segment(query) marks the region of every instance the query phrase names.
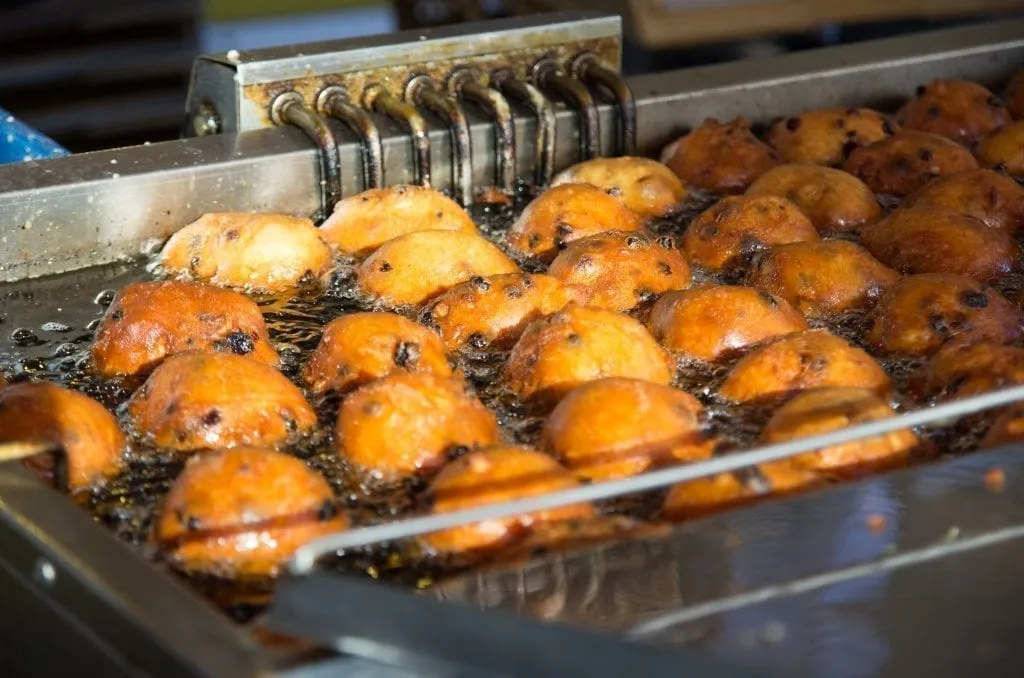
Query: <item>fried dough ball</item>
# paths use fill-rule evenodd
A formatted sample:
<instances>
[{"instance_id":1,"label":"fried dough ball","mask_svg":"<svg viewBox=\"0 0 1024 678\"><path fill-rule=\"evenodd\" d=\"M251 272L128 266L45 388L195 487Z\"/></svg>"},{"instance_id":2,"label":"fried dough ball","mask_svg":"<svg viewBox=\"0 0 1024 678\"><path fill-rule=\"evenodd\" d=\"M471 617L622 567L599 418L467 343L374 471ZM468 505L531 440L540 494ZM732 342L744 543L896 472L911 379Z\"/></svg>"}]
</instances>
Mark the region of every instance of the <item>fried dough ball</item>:
<instances>
[{"instance_id":1,"label":"fried dough ball","mask_svg":"<svg viewBox=\"0 0 1024 678\"><path fill-rule=\"evenodd\" d=\"M987 432L979 446L982 450L1024 440L1024 406L1014 405L1004 410L996 419Z\"/></svg>"},{"instance_id":2,"label":"fried dough ball","mask_svg":"<svg viewBox=\"0 0 1024 678\"><path fill-rule=\"evenodd\" d=\"M910 276L896 283L881 299L874 310L872 323L864 338L874 350L884 353L929 356L949 341L962 344L981 342L998 343L1012 343L1021 339L1020 313L1015 305L990 288L964 276L937 273Z\"/></svg>"},{"instance_id":3,"label":"fried dough ball","mask_svg":"<svg viewBox=\"0 0 1024 678\"><path fill-rule=\"evenodd\" d=\"M88 490L120 472L124 467L125 438L114 416L101 405L84 394L46 382L13 384L0 390L0 442L48 443L62 447L66 468L68 489L73 492ZM25 459L24 464L46 480L53 480L55 461L53 454L43 454Z\"/></svg>"},{"instance_id":4,"label":"fried dough ball","mask_svg":"<svg viewBox=\"0 0 1024 678\"><path fill-rule=\"evenodd\" d=\"M616 158L596 158L579 163L559 173L552 181L552 186L570 183L594 185L616 197L629 209L644 219L664 217L677 211L687 192L679 177L663 164L651 159L639 157L620 157Z\"/></svg>"},{"instance_id":5,"label":"fried dough ball","mask_svg":"<svg viewBox=\"0 0 1024 678\"><path fill-rule=\"evenodd\" d=\"M449 230L416 231L388 241L367 258L358 268L358 286L362 292L375 299L393 305L417 305L449 289L474 277L516 272L519 268L500 249L479 235Z\"/></svg>"},{"instance_id":6,"label":"fried dough ball","mask_svg":"<svg viewBox=\"0 0 1024 678\"><path fill-rule=\"evenodd\" d=\"M749 121L742 117L722 125L713 117L706 119L699 127L668 145L662 152L661 159L687 186L718 194L741 194L757 178L778 163L778 156L772 148L760 141L752 134Z\"/></svg>"},{"instance_id":7,"label":"fried dough ball","mask_svg":"<svg viewBox=\"0 0 1024 678\"><path fill-rule=\"evenodd\" d=\"M462 380L425 373L395 373L364 386L352 393L341 405L335 429L339 454L372 479L390 483L414 476L430 474L442 466L451 454L461 448L474 449L499 443L499 430L495 418L468 389Z\"/></svg>"},{"instance_id":8,"label":"fried dough ball","mask_svg":"<svg viewBox=\"0 0 1024 678\"><path fill-rule=\"evenodd\" d=\"M914 207L895 211L882 220L866 228L861 235L861 242L867 250L883 263L901 273L951 273L963 275L981 281L988 281L1007 274L1016 266L1021 254L1020 246L1007 234L990 228L975 218L940 208Z\"/></svg>"},{"instance_id":9,"label":"fried dough ball","mask_svg":"<svg viewBox=\"0 0 1024 678\"><path fill-rule=\"evenodd\" d=\"M691 276L689 265L675 246L675 241L669 236L655 237L636 232L609 231L575 241L558 255L548 268L548 274L570 287L574 287L581 292L588 305L619 311L628 310L668 291L682 289L690 286Z\"/></svg>"},{"instance_id":10,"label":"fried dough ball","mask_svg":"<svg viewBox=\"0 0 1024 678\"><path fill-rule=\"evenodd\" d=\"M326 480L295 457L267 449L238 447L194 457L174 482L162 505L154 531L155 540L174 569L190 574L203 574L226 578L274 577L299 548L316 539L348 528L349 520L337 511L332 490Z\"/></svg>"},{"instance_id":11,"label":"fried dough ball","mask_svg":"<svg viewBox=\"0 0 1024 678\"><path fill-rule=\"evenodd\" d=\"M628 377L666 384L671 383L675 370L674 362L639 322L627 316L601 309L571 304L557 314L529 325L513 349L505 366L503 377L510 390L520 396L542 403L554 403L574 388L584 383L605 377Z\"/></svg>"},{"instance_id":12,"label":"fried dough ball","mask_svg":"<svg viewBox=\"0 0 1024 678\"><path fill-rule=\"evenodd\" d=\"M842 168L860 179L875 193L904 197L925 184L936 176L978 168L978 163L968 150L947 138L938 135L904 129L888 139L852 150Z\"/></svg>"},{"instance_id":13,"label":"fried dough ball","mask_svg":"<svg viewBox=\"0 0 1024 678\"><path fill-rule=\"evenodd\" d=\"M806 111L798 115L778 120L772 127L768 136L768 143L777 150L782 160L788 163L805 163L830 166L839 165L852 149L879 141L895 134L898 128L893 122L877 111L865 108L830 108Z\"/></svg>"},{"instance_id":14,"label":"fried dough ball","mask_svg":"<svg viewBox=\"0 0 1024 678\"><path fill-rule=\"evenodd\" d=\"M598 187L589 184L569 183L550 187L530 203L512 225L506 235L506 242L514 251L544 260L550 260L561 249L574 240L610 230L635 231L643 229L639 217L619 200Z\"/></svg>"},{"instance_id":15,"label":"fried dough ball","mask_svg":"<svg viewBox=\"0 0 1024 678\"><path fill-rule=\"evenodd\" d=\"M428 329L397 314L382 312L364 312L344 315L330 322L325 328L320 342L302 372L303 379L313 393L320 394L329 391L344 392L394 372L422 372L447 377L453 374L444 346L439 338Z\"/></svg>"},{"instance_id":16,"label":"fried dough ball","mask_svg":"<svg viewBox=\"0 0 1024 678\"><path fill-rule=\"evenodd\" d=\"M255 445L272 447L281 444L298 432L306 431L315 425L317 417L300 390L275 368L247 357L226 353L197 351L176 354L163 362L129 400L128 412L135 429L157 447L184 452Z\"/></svg>"},{"instance_id":17,"label":"fried dough ball","mask_svg":"<svg viewBox=\"0 0 1024 678\"><path fill-rule=\"evenodd\" d=\"M946 79L934 81L918 88L916 98L907 101L896 114L897 121L906 128L942 135L960 143L969 144L1009 121L1010 115L1003 102L984 87L976 83L963 80Z\"/></svg>"},{"instance_id":18,"label":"fried dough ball","mask_svg":"<svg viewBox=\"0 0 1024 678\"><path fill-rule=\"evenodd\" d=\"M576 487L581 483L576 476L545 454L521 447L500 446L470 452L450 463L439 473L430 486L430 495L433 499L432 512L436 514L527 498ZM434 551L444 553L489 551L524 539L536 528L546 523L587 519L597 515L593 505L586 503L482 522L425 535L423 540Z\"/></svg>"},{"instance_id":19,"label":"fried dough ball","mask_svg":"<svg viewBox=\"0 0 1024 678\"><path fill-rule=\"evenodd\" d=\"M276 367L280 358L270 342L262 314L257 304L242 294L207 284L178 281L132 282L117 293L96 330L91 350L92 365L98 376L105 379L141 376L148 373L170 355L188 350L219 350L248 356Z\"/></svg>"},{"instance_id":20,"label":"fried dough ball","mask_svg":"<svg viewBox=\"0 0 1024 678\"><path fill-rule=\"evenodd\" d=\"M663 505L662 514L666 519L680 521L699 517L751 503L760 499L788 495L820 485L824 480L819 474L795 466L787 461L765 463L760 466L683 482L671 488Z\"/></svg>"},{"instance_id":21,"label":"fried dough ball","mask_svg":"<svg viewBox=\"0 0 1024 678\"><path fill-rule=\"evenodd\" d=\"M975 152L978 159L985 166L1000 168L1012 176L1020 178L1024 177L1024 120L1008 124L994 131L979 142Z\"/></svg>"},{"instance_id":22,"label":"fried dough ball","mask_svg":"<svg viewBox=\"0 0 1024 678\"><path fill-rule=\"evenodd\" d=\"M901 275L877 261L865 248L849 241L834 240L830 241L803 242L782 245L761 253L755 260L748 282L754 287L785 299L807 317L823 317L866 307L899 279Z\"/></svg>"},{"instance_id":23,"label":"fried dough ball","mask_svg":"<svg viewBox=\"0 0 1024 678\"><path fill-rule=\"evenodd\" d=\"M424 311L422 321L437 331L447 348L454 351L468 346L474 349L506 349L512 346L530 322L557 312L573 301L580 301L583 296L579 291L565 286L558 280L546 274L515 273L474 278L451 289L436 298Z\"/></svg>"},{"instance_id":24,"label":"fried dough ball","mask_svg":"<svg viewBox=\"0 0 1024 678\"><path fill-rule=\"evenodd\" d=\"M820 239L815 227L796 205L786 199L764 195L744 195L724 198L698 216L686 230L683 237L682 248L689 261L711 270L718 270L736 266L760 249L788 243Z\"/></svg>"},{"instance_id":25,"label":"fried dough ball","mask_svg":"<svg viewBox=\"0 0 1024 678\"><path fill-rule=\"evenodd\" d=\"M802 392L776 410L760 435L760 441L767 445L834 432L840 429L896 416L892 407L872 391L859 388L833 387ZM919 444L918 436L910 429L903 429L877 436L827 447L791 458L792 463L800 468L838 476L845 476L880 470L902 464Z\"/></svg>"},{"instance_id":26,"label":"fried dough ball","mask_svg":"<svg viewBox=\"0 0 1024 678\"><path fill-rule=\"evenodd\" d=\"M751 346L767 340L808 329L803 316L784 300L749 287L735 286L703 285L691 289L667 294L652 307L647 325L653 336L667 348L687 358L713 362L731 358Z\"/></svg>"},{"instance_id":27,"label":"fried dough ball","mask_svg":"<svg viewBox=\"0 0 1024 678\"><path fill-rule=\"evenodd\" d=\"M881 208L875 196L865 184L849 173L826 167L792 164L779 166L768 171L752 184L746 195L771 195L791 201L809 218L819 232L837 231L842 232L857 232L863 227L880 219L882 215Z\"/></svg>"},{"instance_id":28,"label":"fried dough ball","mask_svg":"<svg viewBox=\"0 0 1024 678\"><path fill-rule=\"evenodd\" d=\"M253 213L207 213L171 236L161 252L160 262L164 270L174 277L201 281L252 292L278 292L320 279L330 270L332 263L330 248L321 238L319 231L310 220L286 215Z\"/></svg>"},{"instance_id":29,"label":"fried dough ball","mask_svg":"<svg viewBox=\"0 0 1024 678\"><path fill-rule=\"evenodd\" d=\"M911 392L926 401L939 400L949 400L971 396L1006 387L1024 384L1024 349L1018 347L985 343L966 345L953 344L945 346L933 355L929 362L914 374L909 384Z\"/></svg>"},{"instance_id":30,"label":"fried dough ball","mask_svg":"<svg viewBox=\"0 0 1024 678\"><path fill-rule=\"evenodd\" d=\"M937 207L947 209L979 219L991 228L1015 234L1024 226L1024 188L1008 177L988 169L978 169L936 177L903 201L903 207Z\"/></svg>"},{"instance_id":31,"label":"fried dough ball","mask_svg":"<svg viewBox=\"0 0 1024 678\"><path fill-rule=\"evenodd\" d=\"M718 392L721 397L733 402L742 403L773 401L799 391L830 386L863 387L887 397L891 389L890 379L882 369L867 353L825 330L810 330L783 337L754 350L741 359L730 371Z\"/></svg>"},{"instance_id":32,"label":"fried dough ball","mask_svg":"<svg viewBox=\"0 0 1024 678\"><path fill-rule=\"evenodd\" d=\"M344 255L365 257L389 240L415 231L450 230L474 234L478 231L471 217L462 207L436 189L410 185L399 185L391 187L367 190L343 199L320 228L323 239Z\"/></svg>"},{"instance_id":33,"label":"fried dough ball","mask_svg":"<svg viewBox=\"0 0 1024 678\"><path fill-rule=\"evenodd\" d=\"M604 480L631 476L658 466L702 460L711 457L713 444L705 439L699 417L704 409L692 395L665 385L633 379L612 377L589 382L570 392L553 410L543 429L541 446L583 477L593 480Z\"/></svg>"},{"instance_id":34,"label":"fried dough ball","mask_svg":"<svg viewBox=\"0 0 1024 678\"><path fill-rule=\"evenodd\" d=\"M1024 69L1019 69L1006 88L1006 104L1013 118L1018 119L1024 119Z\"/></svg>"}]
</instances>

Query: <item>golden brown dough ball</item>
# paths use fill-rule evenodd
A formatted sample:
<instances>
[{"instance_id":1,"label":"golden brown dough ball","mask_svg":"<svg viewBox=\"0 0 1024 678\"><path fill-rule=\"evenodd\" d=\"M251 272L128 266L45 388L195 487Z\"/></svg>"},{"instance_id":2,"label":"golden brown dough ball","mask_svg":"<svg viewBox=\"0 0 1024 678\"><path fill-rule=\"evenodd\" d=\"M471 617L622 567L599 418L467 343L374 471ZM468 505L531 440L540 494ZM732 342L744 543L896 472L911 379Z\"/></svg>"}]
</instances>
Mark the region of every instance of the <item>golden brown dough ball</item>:
<instances>
[{"instance_id":1,"label":"golden brown dough ball","mask_svg":"<svg viewBox=\"0 0 1024 678\"><path fill-rule=\"evenodd\" d=\"M580 301L583 297L581 292L565 286L554 277L543 274L512 273L486 277L478 277L452 288L438 297L427 307L422 316L423 322L438 332L449 350L459 350L467 346L478 350L486 348L499 349L510 348L530 322L557 312L573 301Z\"/></svg>"},{"instance_id":2,"label":"golden brown dough ball","mask_svg":"<svg viewBox=\"0 0 1024 678\"><path fill-rule=\"evenodd\" d=\"M861 235L861 242L867 250L883 263L901 273L954 273L985 282L1005 275L1015 268L1021 253L1018 244L1006 233L990 228L975 218L940 208L914 207L895 211L879 222L866 228Z\"/></svg>"},{"instance_id":3,"label":"golden brown dough ball","mask_svg":"<svg viewBox=\"0 0 1024 678\"><path fill-rule=\"evenodd\" d=\"M589 382L570 392L553 410L543 429L541 446L583 477L593 480L603 480L631 476L659 466L702 460L710 457L713 446L704 436L700 419L703 408L692 395L665 385L633 379L612 377Z\"/></svg>"},{"instance_id":4,"label":"golden brown dough ball","mask_svg":"<svg viewBox=\"0 0 1024 678\"><path fill-rule=\"evenodd\" d=\"M299 548L316 539L348 528L347 517L338 513L332 491L327 481L295 457L267 449L239 447L192 458L174 483L162 505L154 531L154 538L173 568L189 574L202 574L226 578L274 577Z\"/></svg>"},{"instance_id":5,"label":"golden brown dough ball","mask_svg":"<svg viewBox=\"0 0 1024 678\"><path fill-rule=\"evenodd\" d=\"M888 139L853 150L843 165L843 169L862 180L874 193L904 197L925 184L934 177L978 168L978 163L969 151L955 142L938 135L904 129Z\"/></svg>"},{"instance_id":6,"label":"golden brown dough ball","mask_svg":"<svg viewBox=\"0 0 1024 678\"><path fill-rule=\"evenodd\" d=\"M926 401L956 399L976 395L1006 387L1024 384L1024 348L986 343L977 343L965 346L954 344L945 346L933 355L929 361L913 375L909 385L911 392Z\"/></svg>"},{"instance_id":7,"label":"golden brown dough ball","mask_svg":"<svg viewBox=\"0 0 1024 678\"><path fill-rule=\"evenodd\" d=\"M826 167L792 164L779 166L768 171L752 184L746 195L771 195L791 201L809 218L819 232L857 232L863 227L880 219L883 213L875 196L865 184L849 173Z\"/></svg>"},{"instance_id":8,"label":"golden brown dough ball","mask_svg":"<svg viewBox=\"0 0 1024 678\"><path fill-rule=\"evenodd\" d=\"M983 165L990 167L997 167L1015 177L1024 177L1024 121L1018 121L1006 125L994 131L979 142L975 152L978 159Z\"/></svg>"},{"instance_id":9,"label":"golden brown dough ball","mask_svg":"<svg viewBox=\"0 0 1024 678\"><path fill-rule=\"evenodd\" d=\"M572 488L581 484L576 476L546 454L519 447L501 446L470 452L447 465L431 483L432 512L436 514L468 509L484 505L512 501ZM547 523L593 518L596 513L593 506L588 503L574 505L473 524L425 535L423 540L433 550L441 553L490 551L527 538L533 530Z\"/></svg>"},{"instance_id":10,"label":"golden brown dough ball","mask_svg":"<svg viewBox=\"0 0 1024 678\"><path fill-rule=\"evenodd\" d=\"M102 405L83 394L47 382L13 384L0 390L0 442L50 443L63 448L68 489L75 493L101 484L124 469L125 438L114 417ZM53 480L55 460L53 454L45 454L25 459L24 464L46 480Z\"/></svg>"},{"instance_id":11,"label":"golden brown dough ball","mask_svg":"<svg viewBox=\"0 0 1024 678\"><path fill-rule=\"evenodd\" d=\"M820 239L815 227L796 205L786 199L773 196L745 195L724 198L695 218L683 235L682 249L689 261L711 270L718 270L738 266L760 249L788 243Z\"/></svg>"},{"instance_id":12,"label":"golden brown dough ball","mask_svg":"<svg viewBox=\"0 0 1024 678\"><path fill-rule=\"evenodd\" d=\"M672 487L664 501L662 514L666 519L680 521L699 517L750 503L764 498L788 495L820 485L824 481L819 474L795 466L787 461L765 463L759 466L684 482Z\"/></svg>"},{"instance_id":13,"label":"golden brown dough ball","mask_svg":"<svg viewBox=\"0 0 1024 678\"><path fill-rule=\"evenodd\" d=\"M427 328L396 314L383 312L350 313L337 318L326 326L319 344L303 370L303 379L313 393L321 394L327 391L344 392L394 372L424 372L446 377L453 374L442 341Z\"/></svg>"},{"instance_id":14,"label":"golden brown dough ball","mask_svg":"<svg viewBox=\"0 0 1024 678\"><path fill-rule=\"evenodd\" d=\"M760 254L753 263L749 283L754 287L785 299L807 317L823 317L867 307L900 278L899 274L878 261L863 247L849 241L833 240L796 243L779 246Z\"/></svg>"},{"instance_id":15,"label":"golden brown dough ball","mask_svg":"<svg viewBox=\"0 0 1024 678\"><path fill-rule=\"evenodd\" d=\"M891 389L890 379L878 364L867 353L825 330L810 330L783 337L754 350L739 361L728 374L718 393L724 399L738 403L764 402L776 400L805 390L830 386L863 387L887 397Z\"/></svg>"},{"instance_id":16,"label":"golden brown dough ball","mask_svg":"<svg viewBox=\"0 0 1024 678\"><path fill-rule=\"evenodd\" d=\"M474 234L478 231L471 217L462 207L436 189L409 185L399 185L386 188L372 189L347 197L337 204L332 214L319 228L324 240L343 254L353 256L366 256L389 240L415 231L450 230Z\"/></svg>"},{"instance_id":17,"label":"golden brown dough ball","mask_svg":"<svg viewBox=\"0 0 1024 678\"><path fill-rule=\"evenodd\" d=\"M478 400L462 380L423 373L395 373L364 386L349 395L341 405L335 430L338 453L358 470L374 480L389 483L419 475L427 475L441 467L452 453L462 448L474 449L499 443L499 432L495 417Z\"/></svg>"},{"instance_id":18,"label":"golden brown dough ball","mask_svg":"<svg viewBox=\"0 0 1024 678\"><path fill-rule=\"evenodd\" d=\"M504 380L511 391L521 397L544 403L554 403L574 388L584 383L605 377L629 377L664 384L670 383L675 373L675 363L639 322L627 316L601 309L571 304L557 314L530 324L512 350L504 370Z\"/></svg>"},{"instance_id":19,"label":"golden brown dough ball","mask_svg":"<svg viewBox=\"0 0 1024 678\"><path fill-rule=\"evenodd\" d=\"M579 290L588 305L619 311L628 310L668 291L682 289L690 286L691 276L689 265L676 248L674 239L668 236L656 237L638 232L609 231L575 241L558 255L548 268L548 274L570 287Z\"/></svg>"},{"instance_id":20,"label":"golden brown dough ball","mask_svg":"<svg viewBox=\"0 0 1024 678\"><path fill-rule=\"evenodd\" d=\"M164 270L173 277L200 281L250 292L278 292L320 280L332 267L332 253L311 220L286 215L251 213L207 213L171 236L161 252L160 262Z\"/></svg>"},{"instance_id":21,"label":"golden brown dough ball","mask_svg":"<svg viewBox=\"0 0 1024 678\"><path fill-rule=\"evenodd\" d=\"M247 357L226 353L196 351L176 354L164 361L129 400L128 412L135 430L157 447L184 452L255 445L271 447L284 443L295 434L313 428L317 417L300 390L275 368Z\"/></svg>"},{"instance_id":22,"label":"golden brown dough ball","mask_svg":"<svg viewBox=\"0 0 1024 678\"><path fill-rule=\"evenodd\" d=\"M270 341L262 314L257 304L242 294L207 284L175 281L130 283L116 294L97 328L91 350L92 365L98 375L105 379L141 376L147 374L169 355L188 350L216 350L245 355L274 366L280 361Z\"/></svg>"},{"instance_id":23,"label":"golden brown dough ball","mask_svg":"<svg viewBox=\"0 0 1024 678\"><path fill-rule=\"evenodd\" d=\"M772 148L760 141L752 134L749 121L744 118L738 118L721 125L715 118L708 118L696 129L668 145L662 152L661 159L687 186L718 194L741 194L757 178L778 163L778 156Z\"/></svg>"},{"instance_id":24,"label":"golden brown dough ball","mask_svg":"<svg viewBox=\"0 0 1024 678\"><path fill-rule=\"evenodd\" d=\"M1013 343L1021 338L1020 314L1016 306L992 289L964 276L937 273L910 276L895 284L880 300L873 312L873 320L865 338L873 350L884 353L914 355L930 355L949 342L964 344L980 342Z\"/></svg>"},{"instance_id":25,"label":"golden brown dough ball","mask_svg":"<svg viewBox=\"0 0 1024 678\"><path fill-rule=\"evenodd\" d=\"M934 81L918 88L916 97L906 102L897 113L897 121L906 128L942 135L960 143L969 144L1010 120L1009 112L1000 100L984 87L976 83L963 80L948 79Z\"/></svg>"},{"instance_id":26,"label":"golden brown dough ball","mask_svg":"<svg viewBox=\"0 0 1024 678\"><path fill-rule=\"evenodd\" d=\"M358 286L363 293L376 300L396 306L420 304L449 289L474 277L516 272L519 268L501 250L480 235L448 230L414 232L388 241L367 258L358 268Z\"/></svg>"},{"instance_id":27,"label":"golden brown dough ball","mask_svg":"<svg viewBox=\"0 0 1024 678\"><path fill-rule=\"evenodd\" d=\"M619 200L598 187L588 184L570 183L551 187L529 203L512 225L506 235L506 242L515 251L547 261L570 242L591 235L611 230L626 231L637 231L643 229L640 219Z\"/></svg>"},{"instance_id":28,"label":"golden brown dough ball","mask_svg":"<svg viewBox=\"0 0 1024 678\"><path fill-rule=\"evenodd\" d=\"M834 432L840 429L897 416L891 406L872 391L859 388L833 387L802 392L776 410L761 433L760 441L767 445ZM910 429L903 429L881 435L826 447L791 458L792 463L799 468L837 476L847 476L889 468L902 464L919 444L918 436Z\"/></svg>"},{"instance_id":29,"label":"golden brown dough ball","mask_svg":"<svg viewBox=\"0 0 1024 678\"><path fill-rule=\"evenodd\" d=\"M802 315L785 300L749 287L735 286L703 285L691 289L667 294L652 307L647 325L653 336L667 348L687 358L713 362L731 358L751 346L767 340L807 329L807 325Z\"/></svg>"},{"instance_id":30,"label":"golden brown dough ball","mask_svg":"<svg viewBox=\"0 0 1024 678\"><path fill-rule=\"evenodd\" d=\"M947 209L979 219L991 228L1015 234L1024 226L1024 188L1008 177L988 169L977 169L941 176L930 181L903 202L903 207L935 207Z\"/></svg>"},{"instance_id":31,"label":"golden brown dough ball","mask_svg":"<svg viewBox=\"0 0 1024 678\"><path fill-rule=\"evenodd\" d=\"M771 128L768 138L768 143L777 150L782 160L788 163L806 163L829 166L840 164L852 149L886 139L898 131L898 126L881 114L868 108L831 108L806 111L798 115L778 120Z\"/></svg>"},{"instance_id":32,"label":"golden brown dough ball","mask_svg":"<svg viewBox=\"0 0 1024 678\"><path fill-rule=\"evenodd\" d=\"M687 192L681 181L671 170L661 163L651 159L639 157L620 157L616 158L596 158L579 163L559 173L552 181L552 186L570 183L594 185L616 197L629 209L643 219L664 217L677 211Z\"/></svg>"},{"instance_id":33,"label":"golden brown dough ball","mask_svg":"<svg viewBox=\"0 0 1024 678\"><path fill-rule=\"evenodd\" d=\"M1006 91L1006 104L1013 118L1018 119L1024 119L1024 69L1019 69L1008 85Z\"/></svg>"},{"instance_id":34,"label":"golden brown dough ball","mask_svg":"<svg viewBox=\"0 0 1024 678\"><path fill-rule=\"evenodd\" d=\"M979 446L982 449L997 447L1003 445L1024 440L1024 408L1020 405L1015 405L1005 409L997 417L987 432Z\"/></svg>"}]
</instances>

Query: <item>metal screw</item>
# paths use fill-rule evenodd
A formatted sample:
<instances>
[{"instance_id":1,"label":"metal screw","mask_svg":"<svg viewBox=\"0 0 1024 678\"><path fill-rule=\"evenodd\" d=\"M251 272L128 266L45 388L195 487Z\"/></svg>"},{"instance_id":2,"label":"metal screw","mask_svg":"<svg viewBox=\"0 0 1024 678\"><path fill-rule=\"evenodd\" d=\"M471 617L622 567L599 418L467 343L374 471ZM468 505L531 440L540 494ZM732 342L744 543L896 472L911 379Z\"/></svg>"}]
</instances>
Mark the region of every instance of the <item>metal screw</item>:
<instances>
[{"instance_id":1,"label":"metal screw","mask_svg":"<svg viewBox=\"0 0 1024 678\"><path fill-rule=\"evenodd\" d=\"M57 573L53 565L45 559L39 558L34 565L33 578L39 583L47 587L52 586L56 579Z\"/></svg>"},{"instance_id":2,"label":"metal screw","mask_svg":"<svg viewBox=\"0 0 1024 678\"><path fill-rule=\"evenodd\" d=\"M203 104L199 108L193 118L192 124L195 135L201 137L220 133L222 129L221 119L215 108L209 104Z\"/></svg>"}]
</instances>

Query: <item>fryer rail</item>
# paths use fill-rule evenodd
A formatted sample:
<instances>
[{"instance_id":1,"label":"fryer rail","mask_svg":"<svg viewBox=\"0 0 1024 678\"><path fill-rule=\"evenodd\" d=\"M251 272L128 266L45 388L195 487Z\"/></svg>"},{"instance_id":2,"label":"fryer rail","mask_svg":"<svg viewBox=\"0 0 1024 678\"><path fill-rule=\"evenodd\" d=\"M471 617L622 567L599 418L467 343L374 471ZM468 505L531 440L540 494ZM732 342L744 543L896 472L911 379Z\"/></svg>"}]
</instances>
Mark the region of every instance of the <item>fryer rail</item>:
<instances>
[{"instance_id":1,"label":"fryer rail","mask_svg":"<svg viewBox=\"0 0 1024 678\"><path fill-rule=\"evenodd\" d=\"M835 587L900 577L856 601L871 635L899 658L871 675L906 675L911 657L938 678L1019 665L1024 653L1013 616L990 614L970 653L957 655L956 637L971 630L959 583L993 609L1023 597L1014 577L981 578L973 568L998 569L1021 551L1024 517L1019 501L1024 452L1017 446L772 502L674 528L669 534L608 545L455 580L437 589L437 596L483 610L432 607L437 601L340 579L314 569L317 555L340 547L336 540L313 546L285 582L269 618L278 629L301 633L348 655L298 667L281 663L184 586L121 544L80 509L11 464L0 464L0 533L8 544L0 555L0 582L10 582L14 597L48 612L30 626L9 618L3 632L33 650L1 658L12 666L29 656L50 657L55 671L75 666L43 632L60 619L84 647L124 675L267 676L360 675L378 667L382 675L506 675L588 667L590 677L612 667L645 665L660 676L665 660L686 664L692 657L656 652L629 662L641 649L620 645L621 637L667 643L786 672L816 672L799 642L837 661L831 637L798 614L843 608L852 598ZM184 224L209 211L273 211L307 216L371 184L424 183L447 189L500 184L514 166L518 179L545 176L591 154L613 155L632 146L647 156L702 118L746 116L760 123L798 109L859 104L889 109L922 83L940 77L968 78L995 87L1024 63L1024 21L1009 21L871 43L628 79L626 89L607 86L594 66L554 74L612 96L591 106L578 90L549 114L550 75L528 83L523 76L482 89L454 83L451 90L479 103L497 90L514 103L512 121L494 116L501 106L467 105L459 111L467 126L457 132L415 106L451 111L449 94L400 96L387 90L370 102L336 99L312 89L296 102L320 140L335 139L337 177L303 131L288 125L0 167L0 276L10 317L40 312L27 301L67 304L63 287L89 277L88 266L139 258ZM901 428L1024 398L1023 387L909 415L883 425ZM714 465L672 469L649 487L802 451L799 445L755 450ZM535 622L496 616L499 609L618 634L615 638L552 630ZM591 663L539 666L530 661L572 645ZM478 635L479 647L467 647L428 622L443 618ZM735 667L708 663L708 675L744 675ZM927 604L925 618L910 618L900 605ZM324 132L323 110L347 110ZM852 556L843 554L845 540L869 545ZM218 128L210 116L191 126L197 131ZM781 659L776 656L788 637L798 645ZM930 646L913 634L944 633ZM503 639L515 646L491 663ZM877 435L878 427L864 426L851 434ZM635 107L636 135L625 125ZM26 280L71 271L64 279ZM336 195L322 185L337 178Z\"/></svg>"}]
</instances>

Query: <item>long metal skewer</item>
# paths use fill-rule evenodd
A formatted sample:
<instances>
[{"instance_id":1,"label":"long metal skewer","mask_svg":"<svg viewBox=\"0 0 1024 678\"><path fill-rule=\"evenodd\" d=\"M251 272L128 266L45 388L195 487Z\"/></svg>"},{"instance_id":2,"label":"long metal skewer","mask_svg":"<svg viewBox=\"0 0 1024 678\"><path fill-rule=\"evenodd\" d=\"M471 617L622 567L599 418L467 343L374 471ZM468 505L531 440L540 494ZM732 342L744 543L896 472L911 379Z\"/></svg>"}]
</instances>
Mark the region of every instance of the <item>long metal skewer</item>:
<instances>
[{"instance_id":1,"label":"long metal skewer","mask_svg":"<svg viewBox=\"0 0 1024 678\"><path fill-rule=\"evenodd\" d=\"M311 572L319 558L333 552L388 541L398 540L488 520L494 520L581 503L603 500L623 495L653 490L683 482L795 456L829 446L838 445L895 431L934 423L1024 400L1024 385L1010 388L824 434L794 440L715 458L705 462L657 470L628 478L591 484L536 497L399 521L328 535L298 549L289 565L290 571L299 575Z\"/></svg>"}]
</instances>

